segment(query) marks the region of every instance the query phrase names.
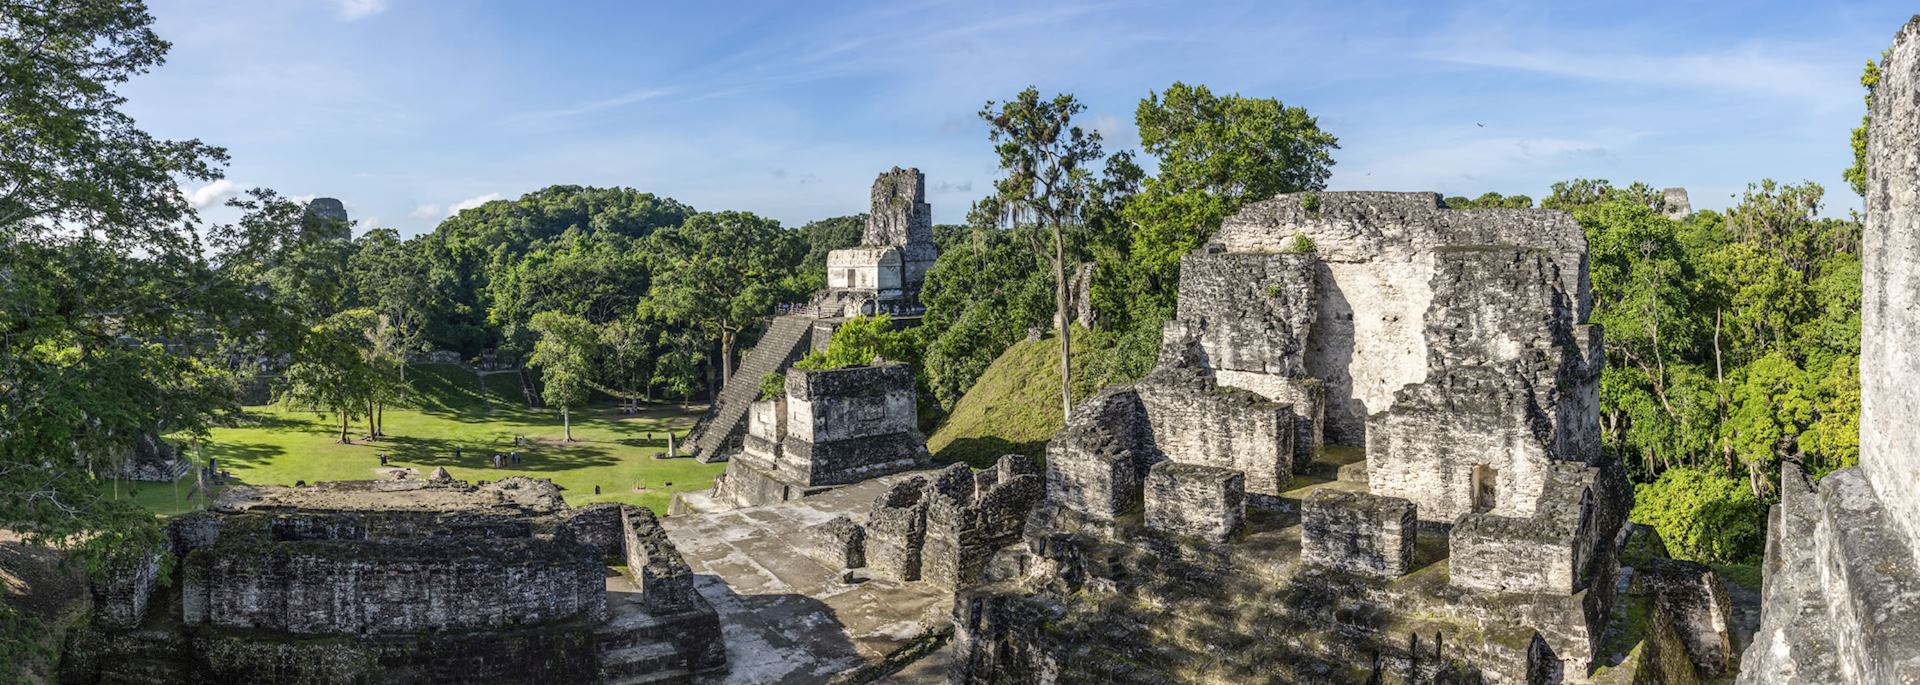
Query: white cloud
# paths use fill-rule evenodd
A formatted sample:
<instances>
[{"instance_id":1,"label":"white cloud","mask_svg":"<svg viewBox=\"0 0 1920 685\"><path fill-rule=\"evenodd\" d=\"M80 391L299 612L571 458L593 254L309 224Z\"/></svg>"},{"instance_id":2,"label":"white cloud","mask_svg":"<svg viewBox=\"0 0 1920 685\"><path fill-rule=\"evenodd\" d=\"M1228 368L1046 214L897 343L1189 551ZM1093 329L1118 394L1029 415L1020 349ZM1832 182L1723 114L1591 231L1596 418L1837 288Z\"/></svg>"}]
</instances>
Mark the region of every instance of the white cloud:
<instances>
[{"instance_id":1,"label":"white cloud","mask_svg":"<svg viewBox=\"0 0 1920 685\"><path fill-rule=\"evenodd\" d=\"M452 216L464 210L468 209L475 208L488 202L503 199L503 196L499 193L495 192L469 198L456 203L450 206L447 212L447 216Z\"/></svg>"},{"instance_id":2,"label":"white cloud","mask_svg":"<svg viewBox=\"0 0 1920 685\"><path fill-rule=\"evenodd\" d=\"M315 194L310 194L284 196L284 199L299 205L305 206L312 202L318 196Z\"/></svg>"},{"instance_id":3,"label":"white cloud","mask_svg":"<svg viewBox=\"0 0 1920 685\"><path fill-rule=\"evenodd\" d=\"M342 18L348 20L354 20L380 13L388 9L388 0L333 0Z\"/></svg>"},{"instance_id":4,"label":"white cloud","mask_svg":"<svg viewBox=\"0 0 1920 685\"><path fill-rule=\"evenodd\" d=\"M416 206L409 214L410 218L433 219L443 216L441 206L434 203L424 203Z\"/></svg>"},{"instance_id":5,"label":"white cloud","mask_svg":"<svg viewBox=\"0 0 1920 685\"><path fill-rule=\"evenodd\" d=\"M196 189L189 191L182 189L189 203L194 209L202 209L216 205L239 192L239 185L232 181L222 178Z\"/></svg>"}]
</instances>

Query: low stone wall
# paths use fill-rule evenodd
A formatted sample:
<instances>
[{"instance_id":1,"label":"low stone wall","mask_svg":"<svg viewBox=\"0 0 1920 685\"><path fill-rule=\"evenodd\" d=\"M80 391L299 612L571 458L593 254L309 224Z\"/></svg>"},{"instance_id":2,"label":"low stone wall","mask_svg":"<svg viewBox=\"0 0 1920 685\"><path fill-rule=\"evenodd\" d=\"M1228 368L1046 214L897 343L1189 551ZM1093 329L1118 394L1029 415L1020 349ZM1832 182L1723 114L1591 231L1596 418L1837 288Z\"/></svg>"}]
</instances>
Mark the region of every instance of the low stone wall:
<instances>
[{"instance_id":1,"label":"low stone wall","mask_svg":"<svg viewBox=\"0 0 1920 685\"><path fill-rule=\"evenodd\" d=\"M1389 578L1406 575L1412 568L1418 528L1415 506L1407 500L1361 492L1321 489L1312 493L1302 505L1302 558L1307 563L1348 573Z\"/></svg>"},{"instance_id":2,"label":"low stone wall","mask_svg":"<svg viewBox=\"0 0 1920 685\"><path fill-rule=\"evenodd\" d=\"M299 634L405 634L451 630L481 630L582 619L599 620L607 615L603 568L594 549L572 543L533 539L489 539L446 537L392 542L316 540L257 545L229 541L190 553L183 567L183 619L187 624L271 630Z\"/></svg>"},{"instance_id":3,"label":"low stone wall","mask_svg":"<svg viewBox=\"0 0 1920 685\"><path fill-rule=\"evenodd\" d=\"M625 504L621 509L622 523L626 544L627 574L640 591L650 612L661 614L689 611L702 602L695 591L693 574L650 510Z\"/></svg>"},{"instance_id":4,"label":"low stone wall","mask_svg":"<svg viewBox=\"0 0 1920 685\"><path fill-rule=\"evenodd\" d=\"M903 581L920 580L922 571L922 554L926 537L929 481L921 477L914 477L898 482L875 502L869 516L867 527L865 557L869 566L880 576Z\"/></svg>"},{"instance_id":5,"label":"low stone wall","mask_svg":"<svg viewBox=\"0 0 1920 685\"><path fill-rule=\"evenodd\" d=\"M830 569L845 570L861 568L866 565L865 556L866 537L864 528L843 515L825 522L803 529L803 550Z\"/></svg>"},{"instance_id":6,"label":"low stone wall","mask_svg":"<svg viewBox=\"0 0 1920 685\"><path fill-rule=\"evenodd\" d=\"M1132 389L1109 389L1079 404L1066 424L1047 445L1045 476L1048 503L1092 520L1109 521L1139 505L1144 474L1151 465L1163 458L1153 443L1144 406L1138 393Z\"/></svg>"},{"instance_id":7,"label":"low stone wall","mask_svg":"<svg viewBox=\"0 0 1920 685\"><path fill-rule=\"evenodd\" d=\"M141 553L126 554L115 561L107 572L108 579L103 583L93 583L90 587L93 600L93 616L96 623L103 626L126 629L138 626L144 620L159 578L159 567L162 551L157 549Z\"/></svg>"}]
</instances>

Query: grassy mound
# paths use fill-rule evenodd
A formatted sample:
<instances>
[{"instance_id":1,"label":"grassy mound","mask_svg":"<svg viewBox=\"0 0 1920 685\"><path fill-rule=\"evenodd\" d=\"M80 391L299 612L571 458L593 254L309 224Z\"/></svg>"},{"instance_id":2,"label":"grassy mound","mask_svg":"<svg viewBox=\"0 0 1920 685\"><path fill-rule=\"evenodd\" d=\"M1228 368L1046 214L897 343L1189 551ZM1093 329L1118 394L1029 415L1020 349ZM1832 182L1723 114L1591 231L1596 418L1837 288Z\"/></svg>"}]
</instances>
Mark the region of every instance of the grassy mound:
<instances>
[{"instance_id":1,"label":"grassy mound","mask_svg":"<svg viewBox=\"0 0 1920 685\"><path fill-rule=\"evenodd\" d=\"M945 422L929 437L929 448L937 459L949 462L966 462L980 469L991 465L1003 454L1025 454L1038 460L1044 457L1045 443L1063 426L1058 365L1058 341L1053 335L1037 340L1025 340L1010 347L987 368L972 388L959 400ZM1081 376L1086 359L1083 334L1073 338L1072 362L1076 376ZM1089 394L1085 389L1076 387L1076 400Z\"/></svg>"}]
</instances>

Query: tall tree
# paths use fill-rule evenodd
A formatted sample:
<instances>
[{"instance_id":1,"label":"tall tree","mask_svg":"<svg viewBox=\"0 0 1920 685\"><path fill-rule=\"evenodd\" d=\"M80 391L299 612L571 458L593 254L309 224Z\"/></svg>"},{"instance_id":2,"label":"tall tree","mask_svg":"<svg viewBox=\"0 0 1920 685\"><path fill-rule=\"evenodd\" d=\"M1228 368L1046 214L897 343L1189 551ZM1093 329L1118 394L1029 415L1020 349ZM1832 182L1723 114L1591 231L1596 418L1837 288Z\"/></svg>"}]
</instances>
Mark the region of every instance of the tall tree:
<instances>
[{"instance_id":1,"label":"tall tree","mask_svg":"<svg viewBox=\"0 0 1920 685\"><path fill-rule=\"evenodd\" d=\"M995 194L986 205L1005 222L1016 227L1030 223L1051 232L1056 311L1055 324L1058 331L1063 415L1070 416L1072 408L1068 279L1066 275L1066 243L1063 232L1067 224L1078 223L1094 182L1089 166L1103 157L1100 133L1083 129L1072 120L1086 108L1069 93L1043 99L1036 88L1029 87L1007 102L988 101L978 115L989 124L989 135L999 157L1001 177L994 182Z\"/></svg>"},{"instance_id":2,"label":"tall tree","mask_svg":"<svg viewBox=\"0 0 1920 685\"><path fill-rule=\"evenodd\" d=\"M352 418L364 414L369 418L369 434L375 433L372 423L376 399L380 394L377 368L371 362L374 358L368 333L376 324L376 315L369 310L357 309L337 314L312 327L294 360L285 371L286 390L284 400L289 406L336 414L340 428L338 443L351 444L349 430Z\"/></svg>"},{"instance_id":3,"label":"tall tree","mask_svg":"<svg viewBox=\"0 0 1920 685\"><path fill-rule=\"evenodd\" d=\"M733 352L740 335L751 325L769 315L779 299L799 295L783 289L805 247L794 232L783 230L778 222L745 212L726 212L695 214L681 226L655 233L649 241L661 260L644 308L647 315L696 326L718 343L722 386L731 378Z\"/></svg>"},{"instance_id":4,"label":"tall tree","mask_svg":"<svg viewBox=\"0 0 1920 685\"><path fill-rule=\"evenodd\" d=\"M93 571L163 543L151 514L109 496L92 467L97 458L124 452L156 426L193 433L231 406L231 394L218 391L218 368L180 353L212 327L229 323L220 314L223 298L248 296L244 290L225 287L201 259L191 210L178 188L215 179L226 153L196 140L158 140L135 126L116 87L160 64L169 46L151 30L153 20L137 0L10 0L0 12L0 275L0 436L0 524L76 552ZM34 636L24 632L16 607L0 601L0 681L17 674Z\"/></svg>"},{"instance_id":5,"label":"tall tree","mask_svg":"<svg viewBox=\"0 0 1920 685\"><path fill-rule=\"evenodd\" d=\"M528 365L542 371L542 398L549 405L559 407L563 416L564 440L572 443L570 407L581 405L588 399L592 386L591 379L598 337L593 325L581 317L560 312L543 312L533 317L530 327L537 336Z\"/></svg>"}]
</instances>

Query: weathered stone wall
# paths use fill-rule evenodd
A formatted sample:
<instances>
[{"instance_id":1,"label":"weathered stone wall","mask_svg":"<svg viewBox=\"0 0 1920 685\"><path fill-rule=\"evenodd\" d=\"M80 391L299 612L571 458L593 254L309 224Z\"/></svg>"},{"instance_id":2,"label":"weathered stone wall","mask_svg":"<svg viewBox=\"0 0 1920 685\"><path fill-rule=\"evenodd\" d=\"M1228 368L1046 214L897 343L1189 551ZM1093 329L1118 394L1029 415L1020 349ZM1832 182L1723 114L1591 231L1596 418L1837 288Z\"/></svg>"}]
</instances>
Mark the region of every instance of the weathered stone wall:
<instances>
[{"instance_id":1,"label":"weathered stone wall","mask_svg":"<svg viewBox=\"0 0 1920 685\"><path fill-rule=\"evenodd\" d=\"M609 502L600 502L587 505L569 512L562 521L562 527L576 542L595 548L604 563L625 563L625 543L621 504Z\"/></svg>"},{"instance_id":2,"label":"weathered stone wall","mask_svg":"<svg viewBox=\"0 0 1920 685\"><path fill-rule=\"evenodd\" d=\"M898 246L903 248L904 280L909 289L917 288L936 256L932 235L932 217L930 204L925 201L925 176L916 168L904 169L895 167L878 175L871 190L870 209L862 239L862 246Z\"/></svg>"},{"instance_id":3,"label":"weathered stone wall","mask_svg":"<svg viewBox=\"0 0 1920 685\"><path fill-rule=\"evenodd\" d=\"M1245 477L1239 470L1171 461L1153 465L1145 483L1145 526L1178 535L1191 536L1222 543L1239 530L1244 519Z\"/></svg>"},{"instance_id":4,"label":"weathered stone wall","mask_svg":"<svg viewBox=\"0 0 1920 685\"><path fill-rule=\"evenodd\" d=\"M1920 422L1920 356L1912 343L1920 332L1920 79L1920 15L1899 30L1880 67L1881 79L1873 90L1867 134L1862 323L1859 467L1826 474L1815 489L1795 468L1782 469L1782 500L1771 513L1761 629L1742 660L1741 683L1920 683L1920 545Z\"/></svg>"},{"instance_id":5,"label":"weathered stone wall","mask_svg":"<svg viewBox=\"0 0 1920 685\"><path fill-rule=\"evenodd\" d=\"M1234 469L1245 474L1245 489L1256 504L1271 505L1285 488L1293 473L1294 409L1250 391L1216 385L1215 381L1195 368L1162 366L1136 385L1156 447L1165 458L1177 462Z\"/></svg>"},{"instance_id":6,"label":"weathered stone wall","mask_svg":"<svg viewBox=\"0 0 1920 685\"><path fill-rule=\"evenodd\" d=\"M1418 529L1415 505L1405 499L1379 496L1361 492L1322 489L1314 492L1301 505L1302 560L1307 563L1355 574L1392 578L1407 574L1412 568Z\"/></svg>"},{"instance_id":7,"label":"weathered stone wall","mask_svg":"<svg viewBox=\"0 0 1920 685\"><path fill-rule=\"evenodd\" d=\"M1322 265L1315 271L1320 307L1308 340L1306 374L1327 382L1326 435L1337 444L1364 444L1367 416L1386 408L1401 385L1423 381L1427 373L1425 316L1434 301L1435 251L1454 246L1511 246L1536 250L1559 266L1557 287L1568 294L1575 320L1584 321L1589 309L1584 235L1577 223L1563 213L1531 210L1449 210L1443 208L1433 193L1336 192L1283 195L1253 204L1225 221L1215 240L1228 253L1289 252L1309 245Z\"/></svg>"},{"instance_id":8,"label":"weathered stone wall","mask_svg":"<svg viewBox=\"0 0 1920 685\"><path fill-rule=\"evenodd\" d=\"M1182 259L1177 312L1168 325L1167 339L1190 338L1199 346L1206 368L1289 376L1306 375L1305 346L1318 312L1319 292L1314 275L1317 258L1309 253L1198 253Z\"/></svg>"},{"instance_id":9,"label":"weathered stone wall","mask_svg":"<svg viewBox=\"0 0 1920 685\"><path fill-rule=\"evenodd\" d=\"M393 542L320 540L266 544L234 540L193 552L185 562L182 613L187 624L272 630L298 634L404 634L446 630L477 630L606 617L604 570L594 549L576 544L528 539L484 539L447 537Z\"/></svg>"},{"instance_id":10,"label":"weathered stone wall","mask_svg":"<svg viewBox=\"0 0 1920 685\"><path fill-rule=\"evenodd\" d=\"M1920 24L1910 23L1898 34L1882 68L1883 78L1875 88L1868 137L1866 224L1863 236L1863 283L1861 365L1860 468L1911 544L1910 549L1920 555L1920 477L1920 399L1920 356L1912 342L1920 339L1920 253L1920 105Z\"/></svg>"},{"instance_id":11,"label":"weathered stone wall","mask_svg":"<svg viewBox=\"0 0 1920 685\"><path fill-rule=\"evenodd\" d=\"M652 613L668 614L688 611L703 603L694 587L694 575L650 510L625 504L621 509L623 530L625 534L628 574L636 587L640 589L645 604Z\"/></svg>"},{"instance_id":12,"label":"weathered stone wall","mask_svg":"<svg viewBox=\"0 0 1920 685\"><path fill-rule=\"evenodd\" d=\"M1401 390L1392 410L1374 415L1366 448L1369 489L1376 494L1404 498L1415 504L1424 520L1447 523L1478 508L1501 516L1532 517L1546 484L1545 473L1550 456L1527 418L1525 392L1518 380L1496 368L1466 369Z\"/></svg>"},{"instance_id":13,"label":"weathered stone wall","mask_svg":"<svg viewBox=\"0 0 1920 685\"><path fill-rule=\"evenodd\" d=\"M137 627L145 618L150 601L156 590L161 550L156 549L143 553L129 554L117 559L106 573L108 577L104 582L93 583L90 587L93 600L93 616L96 624L121 629Z\"/></svg>"},{"instance_id":14,"label":"weathered stone wall","mask_svg":"<svg viewBox=\"0 0 1920 685\"><path fill-rule=\"evenodd\" d=\"M802 548L810 555L831 569L840 570L861 568L865 566L865 529L843 515L803 529Z\"/></svg>"},{"instance_id":15,"label":"weathered stone wall","mask_svg":"<svg viewBox=\"0 0 1920 685\"><path fill-rule=\"evenodd\" d=\"M1698 563L1661 559L1636 566L1634 580L1643 592L1651 595L1656 605L1674 627L1695 672L1710 677L1725 675L1733 661L1730 620L1732 608L1725 584L1713 570Z\"/></svg>"},{"instance_id":16,"label":"weathered stone wall","mask_svg":"<svg viewBox=\"0 0 1920 685\"><path fill-rule=\"evenodd\" d=\"M927 491L929 482L920 476L898 482L875 502L868 519L865 555L868 566L881 576L904 581L921 579L922 553L925 543L927 510L930 505Z\"/></svg>"}]
</instances>

